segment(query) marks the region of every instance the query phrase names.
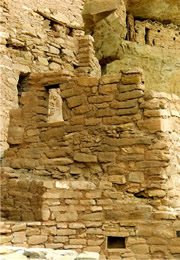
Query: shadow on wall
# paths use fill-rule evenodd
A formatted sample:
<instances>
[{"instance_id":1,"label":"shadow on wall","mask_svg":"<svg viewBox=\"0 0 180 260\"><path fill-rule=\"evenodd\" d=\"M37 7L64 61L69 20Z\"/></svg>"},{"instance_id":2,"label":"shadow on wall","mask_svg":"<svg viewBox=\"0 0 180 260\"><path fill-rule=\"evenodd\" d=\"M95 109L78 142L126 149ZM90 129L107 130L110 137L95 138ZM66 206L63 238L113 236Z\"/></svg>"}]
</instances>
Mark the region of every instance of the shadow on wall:
<instances>
[{"instance_id":1,"label":"shadow on wall","mask_svg":"<svg viewBox=\"0 0 180 260\"><path fill-rule=\"evenodd\" d=\"M5 173L2 168L1 185L1 217L9 220L18 221L38 221L42 220L42 196L45 190L42 184L42 181L37 181L39 180L32 179L24 174L18 176L12 172Z\"/></svg>"}]
</instances>

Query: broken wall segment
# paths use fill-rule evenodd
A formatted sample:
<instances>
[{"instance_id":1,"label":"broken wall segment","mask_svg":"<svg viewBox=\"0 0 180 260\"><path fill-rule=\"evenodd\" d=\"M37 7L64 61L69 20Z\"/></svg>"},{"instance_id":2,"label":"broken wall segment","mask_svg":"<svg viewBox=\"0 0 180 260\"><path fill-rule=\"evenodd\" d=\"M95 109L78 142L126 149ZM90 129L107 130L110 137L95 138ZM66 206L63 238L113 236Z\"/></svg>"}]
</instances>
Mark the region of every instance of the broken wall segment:
<instances>
[{"instance_id":1,"label":"broken wall segment","mask_svg":"<svg viewBox=\"0 0 180 260\"><path fill-rule=\"evenodd\" d=\"M84 1L78 0L73 2L73 4L68 1L58 2L53 4L44 0L40 3L36 1L9 1L8 3L2 2L1 11L2 18L1 42L0 47L2 52L1 67L2 90L1 95L3 110L1 114L2 127L0 144L1 146L1 157L3 157L4 150L7 149L7 136L9 120L9 111L18 107L18 93L17 86L20 82L21 77L27 76L32 72L34 73L38 71L42 72L53 71L64 69L70 72L74 71L78 69L83 73L87 73L99 77L100 67L94 53L92 42L92 37L88 36L84 36L82 16L81 11L83 7ZM86 44L81 47L80 41Z\"/></svg>"}]
</instances>

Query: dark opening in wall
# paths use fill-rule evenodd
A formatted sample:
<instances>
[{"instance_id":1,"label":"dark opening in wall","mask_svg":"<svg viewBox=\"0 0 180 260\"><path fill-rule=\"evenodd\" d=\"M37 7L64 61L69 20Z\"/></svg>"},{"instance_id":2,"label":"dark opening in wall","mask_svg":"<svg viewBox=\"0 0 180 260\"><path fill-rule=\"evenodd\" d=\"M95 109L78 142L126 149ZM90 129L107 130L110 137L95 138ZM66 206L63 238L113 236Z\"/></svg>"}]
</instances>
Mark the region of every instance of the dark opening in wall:
<instances>
[{"instance_id":1,"label":"dark opening in wall","mask_svg":"<svg viewBox=\"0 0 180 260\"><path fill-rule=\"evenodd\" d=\"M149 44L149 28L145 28L145 44Z\"/></svg>"},{"instance_id":2,"label":"dark opening in wall","mask_svg":"<svg viewBox=\"0 0 180 260\"><path fill-rule=\"evenodd\" d=\"M21 102L21 97L23 93L23 92L27 92L28 90L28 86L29 74L20 74L19 76L18 85L17 83L18 97L18 103L21 108L23 105Z\"/></svg>"},{"instance_id":3,"label":"dark opening in wall","mask_svg":"<svg viewBox=\"0 0 180 260\"><path fill-rule=\"evenodd\" d=\"M51 123L64 121L63 117L62 104L62 100L60 90L60 86L59 84L55 84L53 85L45 85L45 87L47 90L49 95L48 108L48 122Z\"/></svg>"},{"instance_id":4,"label":"dark opening in wall","mask_svg":"<svg viewBox=\"0 0 180 260\"><path fill-rule=\"evenodd\" d=\"M126 248L125 241L125 237L118 237L112 236L108 236L107 239L107 248L110 249L115 249Z\"/></svg>"},{"instance_id":5,"label":"dark opening in wall","mask_svg":"<svg viewBox=\"0 0 180 260\"><path fill-rule=\"evenodd\" d=\"M176 233L176 237L180 237L180 230L177 230Z\"/></svg>"}]
</instances>

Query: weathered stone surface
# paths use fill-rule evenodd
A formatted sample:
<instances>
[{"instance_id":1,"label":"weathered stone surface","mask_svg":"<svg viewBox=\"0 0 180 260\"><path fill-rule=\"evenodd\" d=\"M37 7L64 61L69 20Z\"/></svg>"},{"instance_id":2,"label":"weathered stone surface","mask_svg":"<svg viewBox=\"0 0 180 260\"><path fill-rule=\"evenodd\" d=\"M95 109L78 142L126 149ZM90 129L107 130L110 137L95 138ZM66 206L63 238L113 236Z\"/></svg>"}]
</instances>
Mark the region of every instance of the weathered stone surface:
<instances>
[{"instance_id":1,"label":"weathered stone surface","mask_svg":"<svg viewBox=\"0 0 180 260\"><path fill-rule=\"evenodd\" d=\"M76 153L74 156L74 160L80 162L97 162L97 157L94 155L87 154L83 153Z\"/></svg>"},{"instance_id":2,"label":"weathered stone surface","mask_svg":"<svg viewBox=\"0 0 180 260\"><path fill-rule=\"evenodd\" d=\"M32 235L34 236L30 236L28 240L28 243L31 245L36 245L41 244L47 241L48 237L44 235Z\"/></svg>"}]
</instances>

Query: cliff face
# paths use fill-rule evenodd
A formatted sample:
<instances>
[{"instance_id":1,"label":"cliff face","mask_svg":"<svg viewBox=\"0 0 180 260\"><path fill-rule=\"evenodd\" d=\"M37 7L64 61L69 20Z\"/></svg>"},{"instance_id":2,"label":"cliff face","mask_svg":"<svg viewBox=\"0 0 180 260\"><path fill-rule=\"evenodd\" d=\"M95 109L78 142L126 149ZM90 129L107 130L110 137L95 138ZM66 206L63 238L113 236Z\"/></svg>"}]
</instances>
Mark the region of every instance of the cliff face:
<instances>
[{"instance_id":1,"label":"cliff face","mask_svg":"<svg viewBox=\"0 0 180 260\"><path fill-rule=\"evenodd\" d=\"M143 0L126 0L126 4L128 12L132 13L134 17L138 17L144 19L152 19L150 20L158 21L164 23L173 23L177 25L180 25L180 5L179 0L153 0L149 1Z\"/></svg>"},{"instance_id":2,"label":"cliff face","mask_svg":"<svg viewBox=\"0 0 180 260\"><path fill-rule=\"evenodd\" d=\"M94 46L96 51L96 55L101 64L103 73L109 73L118 72L122 69L126 69L130 67L141 67L144 69L146 86L149 89L153 89L170 93L175 93L179 95L179 90L180 72L179 68L180 56L180 31L178 26L179 20L179 4L174 2L166 1L137 1L126 1L126 3L122 1L90 1L86 1L83 15L84 17L86 31L94 37Z\"/></svg>"}]
</instances>

